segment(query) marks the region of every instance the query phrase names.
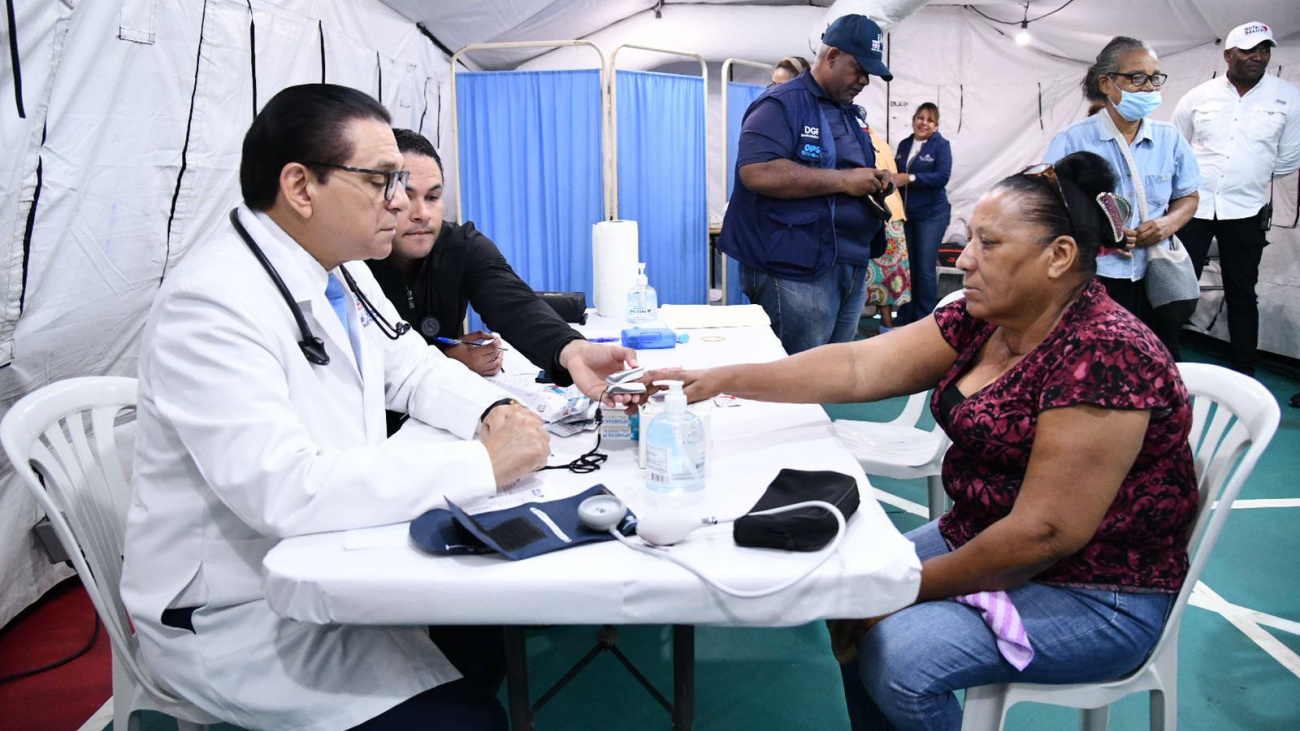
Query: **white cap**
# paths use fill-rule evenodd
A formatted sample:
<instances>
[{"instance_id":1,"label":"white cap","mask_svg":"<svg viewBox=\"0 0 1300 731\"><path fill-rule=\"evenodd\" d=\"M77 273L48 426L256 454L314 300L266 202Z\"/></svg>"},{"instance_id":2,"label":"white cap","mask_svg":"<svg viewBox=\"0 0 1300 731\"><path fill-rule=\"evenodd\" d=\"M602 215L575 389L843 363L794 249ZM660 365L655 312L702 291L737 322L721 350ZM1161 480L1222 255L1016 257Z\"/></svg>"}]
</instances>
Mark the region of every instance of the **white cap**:
<instances>
[{"instance_id":1,"label":"white cap","mask_svg":"<svg viewBox=\"0 0 1300 731\"><path fill-rule=\"evenodd\" d=\"M1238 26L1230 31L1225 42L1225 49L1237 48L1243 50L1250 50L1262 42L1268 42L1276 47L1271 28L1262 22L1252 21Z\"/></svg>"}]
</instances>

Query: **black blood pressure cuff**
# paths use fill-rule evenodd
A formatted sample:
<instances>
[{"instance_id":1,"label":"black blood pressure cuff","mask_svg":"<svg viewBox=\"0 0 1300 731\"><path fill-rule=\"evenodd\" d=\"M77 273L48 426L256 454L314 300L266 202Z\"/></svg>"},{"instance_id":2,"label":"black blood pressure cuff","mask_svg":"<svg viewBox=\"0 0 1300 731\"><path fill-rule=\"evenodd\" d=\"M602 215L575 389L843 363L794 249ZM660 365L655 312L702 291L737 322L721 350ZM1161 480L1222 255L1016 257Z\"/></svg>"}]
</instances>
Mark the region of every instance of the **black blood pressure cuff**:
<instances>
[{"instance_id":1,"label":"black blood pressure cuff","mask_svg":"<svg viewBox=\"0 0 1300 731\"><path fill-rule=\"evenodd\" d=\"M587 319L587 300L584 292L566 292L538 291L537 295L555 310L558 315L566 322L581 324L585 324Z\"/></svg>"},{"instance_id":2,"label":"black blood pressure cuff","mask_svg":"<svg viewBox=\"0 0 1300 731\"><path fill-rule=\"evenodd\" d=\"M583 525L578 514L578 505L589 497L610 493L604 486L598 484L575 496L561 500L532 502L510 508L470 515L448 499L449 510L435 509L427 512L412 522L409 530L412 541L424 551L438 555L458 555L500 553L513 561L587 543L614 540L607 531L596 531ZM618 530L625 535L634 534L636 518L630 511L618 525Z\"/></svg>"},{"instance_id":3,"label":"black blood pressure cuff","mask_svg":"<svg viewBox=\"0 0 1300 731\"><path fill-rule=\"evenodd\" d=\"M846 521L857 511L860 501L856 480L851 476L831 471L810 471L782 469L750 512L733 523L734 541L741 546L779 549L794 551L816 551L828 545L836 536L838 523L826 509L812 507L771 515L753 515L753 513L812 500L822 501L838 507Z\"/></svg>"}]
</instances>

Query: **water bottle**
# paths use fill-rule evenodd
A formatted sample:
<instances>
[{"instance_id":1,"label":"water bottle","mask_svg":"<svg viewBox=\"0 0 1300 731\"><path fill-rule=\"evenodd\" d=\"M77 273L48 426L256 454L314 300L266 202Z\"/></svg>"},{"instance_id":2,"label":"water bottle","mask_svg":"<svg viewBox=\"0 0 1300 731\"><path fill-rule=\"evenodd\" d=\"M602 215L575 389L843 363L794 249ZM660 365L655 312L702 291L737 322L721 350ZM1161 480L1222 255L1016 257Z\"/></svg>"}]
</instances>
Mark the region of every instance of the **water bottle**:
<instances>
[{"instance_id":1,"label":"water bottle","mask_svg":"<svg viewBox=\"0 0 1300 731\"><path fill-rule=\"evenodd\" d=\"M648 283L648 279L645 273L645 263L638 263L638 274L635 285L628 291L626 320L631 323L640 323L655 320L657 316L657 293Z\"/></svg>"},{"instance_id":2,"label":"water bottle","mask_svg":"<svg viewBox=\"0 0 1300 731\"><path fill-rule=\"evenodd\" d=\"M664 504L696 504L704 499L707 437L705 427L700 418L687 410L685 395L680 381L660 381L655 384L667 389L664 399L664 411L649 421L642 434L646 444L646 486L652 503Z\"/></svg>"}]
</instances>

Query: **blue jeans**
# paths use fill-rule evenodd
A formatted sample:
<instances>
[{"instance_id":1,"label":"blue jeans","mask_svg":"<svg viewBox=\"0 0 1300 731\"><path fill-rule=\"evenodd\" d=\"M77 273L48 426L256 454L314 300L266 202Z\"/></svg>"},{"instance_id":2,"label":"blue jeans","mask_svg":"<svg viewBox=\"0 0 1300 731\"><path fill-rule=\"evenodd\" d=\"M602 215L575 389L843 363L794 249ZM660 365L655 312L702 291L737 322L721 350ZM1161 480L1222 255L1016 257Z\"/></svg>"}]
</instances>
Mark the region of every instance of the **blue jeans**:
<instances>
[{"instance_id":1,"label":"blue jeans","mask_svg":"<svg viewBox=\"0 0 1300 731\"><path fill-rule=\"evenodd\" d=\"M1024 671L1018 671L1000 656L993 634L976 609L945 600L917 604L888 617L866 633L861 642L858 662L841 666L852 731L875 729L922 729L959 731L963 714L953 690L1004 682L1067 683L1100 681L1120 677L1136 669L1153 650L1176 595L1170 594L1121 592L1060 587L1028 582L1008 591L1021 617L1036 655ZM907 533L922 560L949 552L936 520Z\"/></svg>"},{"instance_id":2,"label":"blue jeans","mask_svg":"<svg viewBox=\"0 0 1300 731\"><path fill-rule=\"evenodd\" d=\"M740 264L741 290L755 303L762 306L770 318L772 327L788 354L793 354L825 344L851 341L855 334L867 296L865 265L836 264L824 274L810 281L794 281L780 278Z\"/></svg>"},{"instance_id":3,"label":"blue jeans","mask_svg":"<svg viewBox=\"0 0 1300 731\"><path fill-rule=\"evenodd\" d=\"M910 218L903 223L907 242L911 277L911 301L903 305L896 317L896 325L903 325L923 319L933 311L937 304L937 251L950 221L951 207L946 205L942 209L927 217L914 220Z\"/></svg>"}]
</instances>

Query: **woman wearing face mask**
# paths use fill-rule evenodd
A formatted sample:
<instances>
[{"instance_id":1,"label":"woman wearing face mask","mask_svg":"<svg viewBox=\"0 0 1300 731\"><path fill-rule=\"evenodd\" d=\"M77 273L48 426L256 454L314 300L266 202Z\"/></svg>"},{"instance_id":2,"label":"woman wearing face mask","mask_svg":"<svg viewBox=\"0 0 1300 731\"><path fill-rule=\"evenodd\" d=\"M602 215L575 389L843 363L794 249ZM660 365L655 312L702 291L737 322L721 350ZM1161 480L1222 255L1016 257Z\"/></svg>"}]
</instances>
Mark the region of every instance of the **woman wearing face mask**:
<instances>
[{"instance_id":1,"label":"woman wearing face mask","mask_svg":"<svg viewBox=\"0 0 1300 731\"><path fill-rule=\"evenodd\" d=\"M1112 297L1150 327L1177 360L1179 356L1178 337L1186 313L1175 308L1152 308L1147 298L1144 283L1149 246L1170 246L1170 239L1196 212L1201 176L1195 155L1174 125L1146 118L1161 104L1160 88L1168 76L1160 71L1156 54L1149 45L1138 39L1120 36L1107 43L1086 73L1082 85L1087 100L1104 104L1102 111L1057 133L1046 154L1046 162L1054 162L1075 151L1091 151L1105 158L1117 174L1117 194L1133 203L1133 212L1125 229L1127 249L1098 257L1097 276ZM1145 189L1147 217L1141 221L1131 172L1120 145L1127 145Z\"/></svg>"},{"instance_id":2,"label":"woman wearing face mask","mask_svg":"<svg viewBox=\"0 0 1300 731\"><path fill-rule=\"evenodd\" d=\"M918 107L912 119L913 133L898 145L896 160L895 185L902 193L906 209L905 232L910 260L912 301L902 306L896 319L900 326L923 319L933 311L937 303L937 251L950 220L951 210L945 189L951 175L952 159L950 144L937 130L939 122L939 108L933 102L925 102Z\"/></svg>"}]
</instances>

